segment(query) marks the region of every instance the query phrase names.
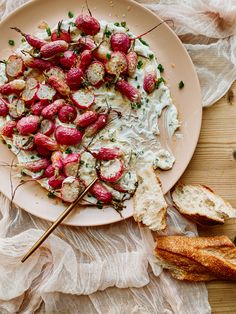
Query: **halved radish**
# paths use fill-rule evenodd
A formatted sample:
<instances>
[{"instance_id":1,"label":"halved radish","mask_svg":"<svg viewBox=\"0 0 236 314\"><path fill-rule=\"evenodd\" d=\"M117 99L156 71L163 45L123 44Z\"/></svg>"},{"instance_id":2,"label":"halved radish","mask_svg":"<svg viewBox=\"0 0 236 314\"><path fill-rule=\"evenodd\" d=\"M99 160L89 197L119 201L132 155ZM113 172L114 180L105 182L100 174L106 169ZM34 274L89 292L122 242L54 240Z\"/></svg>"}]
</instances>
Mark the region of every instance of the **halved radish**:
<instances>
[{"instance_id":1,"label":"halved radish","mask_svg":"<svg viewBox=\"0 0 236 314\"><path fill-rule=\"evenodd\" d=\"M1 86L0 87L0 93L4 95L17 94L19 94L25 87L25 81L22 79L16 79L12 81Z\"/></svg>"},{"instance_id":2,"label":"halved radish","mask_svg":"<svg viewBox=\"0 0 236 314\"><path fill-rule=\"evenodd\" d=\"M43 102L52 101L53 98L56 94L56 90L50 86L49 86L45 84L39 84L38 91L37 89L36 95L37 99L38 99Z\"/></svg>"},{"instance_id":3,"label":"halved radish","mask_svg":"<svg viewBox=\"0 0 236 314\"><path fill-rule=\"evenodd\" d=\"M103 63L102 63L98 61L93 61L89 66L86 72L87 78L90 84L91 84L96 87L99 87L103 82L103 81L105 74L105 69Z\"/></svg>"},{"instance_id":4,"label":"halved radish","mask_svg":"<svg viewBox=\"0 0 236 314\"><path fill-rule=\"evenodd\" d=\"M25 101L26 105L30 105L35 99L36 97L36 93L38 89L38 83L36 79L31 77L26 80L26 86L22 93L22 99Z\"/></svg>"},{"instance_id":5,"label":"halved radish","mask_svg":"<svg viewBox=\"0 0 236 314\"><path fill-rule=\"evenodd\" d=\"M38 172L42 170L44 170L50 165L50 161L48 159L44 158L42 159L40 159L35 161L24 163L25 164L21 164L19 165L33 172Z\"/></svg>"},{"instance_id":6,"label":"halved radish","mask_svg":"<svg viewBox=\"0 0 236 314\"><path fill-rule=\"evenodd\" d=\"M89 191L97 200L105 204L110 204L112 202L112 198L113 198L112 194L102 183L97 181L91 188Z\"/></svg>"},{"instance_id":7,"label":"halved radish","mask_svg":"<svg viewBox=\"0 0 236 314\"><path fill-rule=\"evenodd\" d=\"M78 173L80 157L80 154L78 153L71 153L63 159L64 171L64 173L68 176L72 176L76 177Z\"/></svg>"},{"instance_id":8,"label":"halved radish","mask_svg":"<svg viewBox=\"0 0 236 314\"><path fill-rule=\"evenodd\" d=\"M76 200L76 199L81 192L85 189L85 183L81 180L78 178L71 177L67 177L63 182L62 184L61 193L61 197L65 202L69 202L71 203Z\"/></svg>"},{"instance_id":9,"label":"halved radish","mask_svg":"<svg viewBox=\"0 0 236 314\"><path fill-rule=\"evenodd\" d=\"M5 117L6 117L9 111L8 105L7 101L2 98L0 98L0 116Z\"/></svg>"},{"instance_id":10,"label":"halved radish","mask_svg":"<svg viewBox=\"0 0 236 314\"><path fill-rule=\"evenodd\" d=\"M51 157L52 165L55 170L55 174L59 174L59 171L63 169L63 156L61 152L60 151L57 151L53 152Z\"/></svg>"},{"instance_id":11,"label":"halved radish","mask_svg":"<svg viewBox=\"0 0 236 314\"><path fill-rule=\"evenodd\" d=\"M94 48L93 54L97 59L104 62L105 61L107 61L110 56L111 56L112 52L110 48L110 44L106 41L102 42L95 50Z\"/></svg>"},{"instance_id":12,"label":"halved radish","mask_svg":"<svg viewBox=\"0 0 236 314\"><path fill-rule=\"evenodd\" d=\"M93 92L89 90L82 89L75 92L73 93L71 97L75 105L80 109L86 109L90 107L94 102L95 100L95 96Z\"/></svg>"},{"instance_id":13,"label":"halved radish","mask_svg":"<svg viewBox=\"0 0 236 314\"><path fill-rule=\"evenodd\" d=\"M24 72L25 67L24 62L22 58L16 55L10 55L6 63L6 73L9 77L14 78L16 78L22 75Z\"/></svg>"},{"instance_id":14,"label":"halved radish","mask_svg":"<svg viewBox=\"0 0 236 314\"><path fill-rule=\"evenodd\" d=\"M125 54L119 51L118 51L111 53L111 58L106 62L105 66L107 73L118 76L121 74L125 73L127 70L127 59Z\"/></svg>"},{"instance_id":15,"label":"halved radish","mask_svg":"<svg viewBox=\"0 0 236 314\"><path fill-rule=\"evenodd\" d=\"M117 158L121 157L125 154L124 153L120 148L116 147L108 148L110 147L102 147L102 148L97 151L99 152L91 152L91 153L94 157L95 158L102 161L106 161L113 160Z\"/></svg>"},{"instance_id":16,"label":"halved radish","mask_svg":"<svg viewBox=\"0 0 236 314\"><path fill-rule=\"evenodd\" d=\"M34 140L32 136L26 136L17 134L13 136L13 144L21 150L29 151L33 150L34 146Z\"/></svg>"},{"instance_id":17,"label":"halved radish","mask_svg":"<svg viewBox=\"0 0 236 314\"><path fill-rule=\"evenodd\" d=\"M98 174L99 178L103 181L112 182L110 183L115 182L120 179L124 171L124 163L123 159L119 159L118 158L108 161L102 161L97 169Z\"/></svg>"},{"instance_id":18,"label":"halved radish","mask_svg":"<svg viewBox=\"0 0 236 314\"><path fill-rule=\"evenodd\" d=\"M49 136L53 133L55 128L55 123L51 120L46 119L42 120L40 127L39 132L47 136Z\"/></svg>"},{"instance_id":19,"label":"halved radish","mask_svg":"<svg viewBox=\"0 0 236 314\"><path fill-rule=\"evenodd\" d=\"M85 71L88 67L92 61L93 55L92 51L90 50L85 50L81 53L80 57L79 68L83 71Z\"/></svg>"},{"instance_id":20,"label":"halved radish","mask_svg":"<svg viewBox=\"0 0 236 314\"><path fill-rule=\"evenodd\" d=\"M57 92L64 96L69 96L70 92L70 88L67 84L65 80L56 76L57 75L52 75L47 79L47 83L51 85Z\"/></svg>"},{"instance_id":21,"label":"halved radish","mask_svg":"<svg viewBox=\"0 0 236 314\"><path fill-rule=\"evenodd\" d=\"M26 112L26 109L24 101L21 99L16 99L11 103L9 105L9 115L14 119L18 119L22 117Z\"/></svg>"},{"instance_id":22,"label":"halved radish","mask_svg":"<svg viewBox=\"0 0 236 314\"><path fill-rule=\"evenodd\" d=\"M49 76L54 76L54 75L62 79L65 79L65 74L63 70L59 67L58 66L54 66L52 67L47 71L45 72L46 76L51 77Z\"/></svg>"}]
</instances>

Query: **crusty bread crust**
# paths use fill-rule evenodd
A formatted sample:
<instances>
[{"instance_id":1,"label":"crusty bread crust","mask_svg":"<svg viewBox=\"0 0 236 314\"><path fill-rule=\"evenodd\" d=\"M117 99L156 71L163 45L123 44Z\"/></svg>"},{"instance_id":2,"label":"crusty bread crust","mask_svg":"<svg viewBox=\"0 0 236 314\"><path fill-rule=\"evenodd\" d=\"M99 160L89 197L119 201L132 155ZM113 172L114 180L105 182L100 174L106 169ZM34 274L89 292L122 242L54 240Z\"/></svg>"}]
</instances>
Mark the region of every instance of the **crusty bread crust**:
<instances>
[{"instance_id":1,"label":"crusty bread crust","mask_svg":"<svg viewBox=\"0 0 236 314\"><path fill-rule=\"evenodd\" d=\"M156 239L156 246L154 254L162 267L168 269L173 277L180 280L195 281L206 281L218 279L225 280L236 280L236 247L227 236L203 237L170 236L169 236L158 236Z\"/></svg>"},{"instance_id":2,"label":"crusty bread crust","mask_svg":"<svg viewBox=\"0 0 236 314\"><path fill-rule=\"evenodd\" d=\"M196 223L202 225L212 225L223 224L226 218L232 217L236 217L236 211L228 202L224 201L221 197L214 193L212 189L204 185L186 185L179 183L172 189L171 194L172 198L175 208L183 215L187 218L194 221ZM194 207L194 202L196 205L196 199L193 198L196 197L193 190L192 196L193 202L192 200L192 205L187 208L183 205L183 201L186 189L190 190L193 189L197 189L201 194L203 198L208 196L211 197L210 203L213 200L222 204L225 209L225 213L219 210L217 211L211 208L211 206L206 203L205 206L206 211L204 213L198 211L197 207L198 206ZM227 215L226 212L230 213L230 215ZM183 190L183 194L179 193Z\"/></svg>"}]
</instances>

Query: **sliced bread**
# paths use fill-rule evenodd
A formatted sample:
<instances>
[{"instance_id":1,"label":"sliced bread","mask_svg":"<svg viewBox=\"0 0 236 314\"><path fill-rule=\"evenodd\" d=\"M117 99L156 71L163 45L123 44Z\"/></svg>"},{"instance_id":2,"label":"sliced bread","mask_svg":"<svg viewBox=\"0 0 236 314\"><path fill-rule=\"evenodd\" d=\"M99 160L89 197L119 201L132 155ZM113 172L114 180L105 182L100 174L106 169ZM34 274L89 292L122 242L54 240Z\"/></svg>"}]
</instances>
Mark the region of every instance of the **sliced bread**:
<instances>
[{"instance_id":1,"label":"sliced bread","mask_svg":"<svg viewBox=\"0 0 236 314\"><path fill-rule=\"evenodd\" d=\"M205 186L201 185L191 185L177 184L173 190L171 195L176 208L182 214L188 218L200 224L204 225L208 225L223 224L225 218L232 218L236 217L236 210L228 202L224 201L221 197L217 195L209 188Z\"/></svg>"},{"instance_id":2,"label":"sliced bread","mask_svg":"<svg viewBox=\"0 0 236 314\"><path fill-rule=\"evenodd\" d=\"M151 230L156 231L165 229L166 225L166 221L167 205L161 188L161 184L155 172L152 167L139 169L137 175L139 184L137 188L136 192L134 196L134 213L133 215L135 220L142 223L150 228Z\"/></svg>"}]
</instances>

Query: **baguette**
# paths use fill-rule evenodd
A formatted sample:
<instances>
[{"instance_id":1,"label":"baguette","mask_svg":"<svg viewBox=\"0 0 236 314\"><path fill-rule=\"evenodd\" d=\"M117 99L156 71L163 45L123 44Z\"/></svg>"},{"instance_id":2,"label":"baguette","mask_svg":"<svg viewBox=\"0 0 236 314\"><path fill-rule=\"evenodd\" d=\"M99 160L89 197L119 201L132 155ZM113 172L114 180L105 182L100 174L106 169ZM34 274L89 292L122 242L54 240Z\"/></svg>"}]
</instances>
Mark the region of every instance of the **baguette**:
<instances>
[{"instance_id":1,"label":"baguette","mask_svg":"<svg viewBox=\"0 0 236 314\"><path fill-rule=\"evenodd\" d=\"M155 173L152 167L140 169L137 173L139 185L134 196L134 212L133 216L136 222L140 222L149 227L151 230L156 231L165 229L166 227L167 204L163 195L160 182Z\"/></svg>"},{"instance_id":2,"label":"baguette","mask_svg":"<svg viewBox=\"0 0 236 314\"><path fill-rule=\"evenodd\" d=\"M180 280L195 281L206 281L218 279L223 280L236 280L236 247L227 236L203 237L194 237L192 238L184 236L158 236L156 239L156 247L154 253L158 261L163 268L168 269L173 277Z\"/></svg>"},{"instance_id":3,"label":"baguette","mask_svg":"<svg viewBox=\"0 0 236 314\"><path fill-rule=\"evenodd\" d=\"M224 201L221 197L215 194L212 190L205 186L201 185L191 185L177 184L172 192L172 198L175 206L180 213L199 224L206 225L224 224L225 218L232 218L236 217L236 210L229 203Z\"/></svg>"}]
</instances>

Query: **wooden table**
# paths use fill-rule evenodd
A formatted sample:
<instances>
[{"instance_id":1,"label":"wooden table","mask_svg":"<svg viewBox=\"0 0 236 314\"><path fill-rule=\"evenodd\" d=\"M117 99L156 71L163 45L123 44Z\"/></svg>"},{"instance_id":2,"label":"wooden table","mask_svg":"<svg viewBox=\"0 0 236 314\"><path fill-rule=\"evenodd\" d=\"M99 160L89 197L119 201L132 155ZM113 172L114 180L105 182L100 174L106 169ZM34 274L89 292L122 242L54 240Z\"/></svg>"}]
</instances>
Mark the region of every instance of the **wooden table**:
<instances>
[{"instance_id":1,"label":"wooden table","mask_svg":"<svg viewBox=\"0 0 236 314\"><path fill-rule=\"evenodd\" d=\"M203 110L203 120L201 132L197 148L192 160L184 174L181 180L185 183L201 183L209 186L232 204L236 208L236 81L226 96L225 96L213 106ZM229 313L236 314L236 283L223 282L218 281L207 283L209 294L209 299L213 313L219 313L224 314ZM228 235L233 241L236 237L236 219L227 221L223 226L218 226L203 228L199 229L200 235Z\"/></svg>"}]
</instances>

